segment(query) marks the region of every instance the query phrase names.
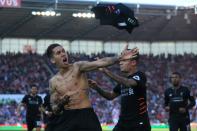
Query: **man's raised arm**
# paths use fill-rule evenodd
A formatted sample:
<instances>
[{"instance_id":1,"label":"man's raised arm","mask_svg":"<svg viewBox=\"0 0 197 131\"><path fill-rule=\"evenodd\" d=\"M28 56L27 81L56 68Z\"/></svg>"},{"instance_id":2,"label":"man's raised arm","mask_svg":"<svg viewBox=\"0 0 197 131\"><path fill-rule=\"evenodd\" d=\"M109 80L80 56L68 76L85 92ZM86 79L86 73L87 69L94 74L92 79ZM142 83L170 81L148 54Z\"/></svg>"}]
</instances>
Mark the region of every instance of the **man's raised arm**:
<instances>
[{"instance_id":1,"label":"man's raised arm","mask_svg":"<svg viewBox=\"0 0 197 131\"><path fill-rule=\"evenodd\" d=\"M117 57L107 57L94 61L90 62L88 61L81 61L76 63L80 66L79 67L80 71L85 72L98 69L99 68L106 67L114 64L120 61L118 60L121 58Z\"/></svg>"},{"instance_id":2,"label":"man's raised arm","mask_svg":"<svg viewBox=\"0 0 197 131\"><path fill-rule=\"evenodd\" d=\"M120 61L134 58L139 52L138 53L138 48L134 48L131 50L127 51L128 46L127 44L125 48L122 52L120 56L114 57L107 57L100 59L97 60L92 62L85 61L77 62L76 64L80 65L79 66L80 71L84 72L94 70L112 65ZM122 59L123 57L124 55L124 58L125 59ZM127 57L125 57L125 56L129 56Z\"/></svg>"}]
</instances>

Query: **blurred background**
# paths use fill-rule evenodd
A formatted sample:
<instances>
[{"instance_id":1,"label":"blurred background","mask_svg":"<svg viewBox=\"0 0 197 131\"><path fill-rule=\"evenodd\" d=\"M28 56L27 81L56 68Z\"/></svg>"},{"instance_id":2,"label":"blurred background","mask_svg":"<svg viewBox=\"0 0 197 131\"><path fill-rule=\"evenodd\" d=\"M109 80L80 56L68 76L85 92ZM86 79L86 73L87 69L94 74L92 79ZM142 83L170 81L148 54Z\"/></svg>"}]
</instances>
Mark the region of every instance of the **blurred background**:
<instances>
[{"instance_id":1,"label":"blurred background","mask_svg":"<svg viewBox=\"0 0 197 131\"><path fill-rule=\"evenodd\" d=\"M19 126L25 123L25 109L21 109L22 112L20 116L16 115L16 108L22 97L30 91L30 84L36 84L39 88L39 93L43 98L48 91L48 81L57 70L49 61L44 54L47 47L53 43L60 43L70 54L71 58L71 62L82 60L87 60L91 61L98 57L114 56L120 53L124 46L128 43L130 48L138 47L141 53L139 68L146 73L147 77L148 110L152 126L156 128L159 126L163 128L167 127L168 115L163 108L164 100L164 90L170 86L169 76L171 72L176 71L180 72L183 76L182 84L189 87L192 94L197 99L197 5L197 0L0 0L0 130L5 130L4 126L15 126L14 130ZM120 3L120 2L133 9L138 20L139 20L140 26L134 29L131 35L124 30L119 30L114 27L106 25L100 25L99 20L95 19L95 14L89 10L97 4ZM101 97L95 92L90 89L90 97L94 108L102 125L114 125L117 121L120 107L118 98L113 101L108 101ZM95 80L107 90L112 90L116 83L98 71L88 73L88 77ZM197 131L197 105L190 113L193 128ZM115 73L119 73L119 65L110 67Z\"/></svg>"}]
</instances>

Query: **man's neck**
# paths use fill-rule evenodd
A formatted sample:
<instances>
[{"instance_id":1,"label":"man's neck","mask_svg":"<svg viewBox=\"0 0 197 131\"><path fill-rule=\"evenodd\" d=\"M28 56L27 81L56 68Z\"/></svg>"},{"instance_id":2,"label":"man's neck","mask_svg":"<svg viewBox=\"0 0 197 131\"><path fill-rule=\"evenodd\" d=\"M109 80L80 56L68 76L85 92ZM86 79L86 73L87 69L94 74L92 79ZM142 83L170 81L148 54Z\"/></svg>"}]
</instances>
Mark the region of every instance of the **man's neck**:
<instances>
[{"instance_id":1,"label":"man's neck","mask_svg":"<svg viewBox=\"0 0 197 131\"><path fill-rule=\"evenodd\" d=\"M128 71L128 76L129 76L137 72L137 67L130 69L129 73Z\"/></svg>"},{"instance_id":2,"label":"man's neck","mask_svg":"<svg viewBox=\"0 0 197 131\"><path fill-rule=\"evenodd\" d=\"M69 66L67 67L60 68L59 73L61 75L63 75L70 70Z\"/></svg>"},{"instance_id":3,"label":"man's neck","mask_svg":"<svg viewBox=\"0 0 197 131\"><path fill-rule=\"evenodd\" d=\"M180 85L176 85L176 86L173 85L174 90L175 89L179 89L180 87Z\"/></svg>"},{"instance_id":4,"label":"man's neck","mask_svg":"<svg viewBox=\"0 0 197 131\"><path fill-rule=\"evenodd\" d=\"M33 93L29 94L34 97L37 95L35 94L31 94Z\"/></svg>"}]
</instances>

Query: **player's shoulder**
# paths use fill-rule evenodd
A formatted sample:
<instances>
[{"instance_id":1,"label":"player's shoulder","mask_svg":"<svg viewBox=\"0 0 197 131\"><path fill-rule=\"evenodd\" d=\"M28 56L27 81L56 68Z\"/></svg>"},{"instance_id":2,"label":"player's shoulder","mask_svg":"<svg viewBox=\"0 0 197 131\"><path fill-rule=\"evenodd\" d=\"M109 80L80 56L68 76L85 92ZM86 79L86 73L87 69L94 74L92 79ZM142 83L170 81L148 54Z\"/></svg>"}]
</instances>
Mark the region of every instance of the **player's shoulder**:
<instances>
[{"instance_id":1,"label":"player's shoulder","mask_svg":"<svg viewBox=\"0 0 197 131\"><path fill-rule=\"evenodd\" d=\"M23 96L27 97L31 97L30 93L28 93Z\"/></svg>"},{"instance_id":2,"label":"player's shoulder","mask_svg":"<svg viewBox=\"0 0 197 131\"><path fill-rule=\"evenodd\" d=\"M40 101L42 101L42 97L40 95L36 95L36 98Z\"/></svg>"},{"instance_id":3,"label":"player's shoulder","mask_svg":"<svg viewBox=\"0 0 197 131\"><path fill-rule=\"evenodd\" d=\"M166 92L170 90L172 89L168 87L168 88L165 89L165 93Z\"/></svg>"},{"instance_id":4,"label":"player's shoulder","mask_svg":"<svg viewBox=\"0 0 197 131\"><path fill-rule=\"evenodd\" d=\"M147 75L145 73L141 71L137 71L136 74L144 77Z\"/></svg>"},{"instance_id":5,"label":"player's shoulder","mask_svg":"<svg viewBox=\"0 0 197 131\"><path fill-rule=\"evenodd\" d=\"M72 64L71 63L69 69L70 67L70 70L78 71L80 67L83 63L86 63L83 61L79 61L77 62L76 62Z\"/></svg>"},{"instance_id":6,"label":"player's shoulder","mask_svg":"<svg viewBox=\"0 0 197 131\"><path fill-rule=\"evenodd\" d=\"M144 76L146 76L144 72L140 71L135 72L133 75Z\"/></svg>"},{"instance_id":7,"label":"player's shoulder","mask_svg":"<svg viewBox=\"0 0 197 131\"><path fill-rule=\"evenodd\" d=\"M141 72L142 71L137 71L137 72L130 76L131 77L136 80L146 79L146 77L145 73Z\"/></svg>"},{"instance_id":8,"label":"player's shoulder","mask_svg":"<svg viewBox=\"0 0 197 131\"><path fill-rule=\"evenodd\" d=\"M58 73L56 74L52 77L49 79L49 83L53 83L53 82L57 81L58 77L59 77Z\"/></svg>"},{"instance_id":9,"label":"player's shoulder","mask_svg":"<svg viewBox=\"0 0 197 131\"><path fill-rule=\"evenodd\" d=\"M81 67L79 66L85 65L92 62L96 62L95 61L91 61L81 60L83 61L78 61L74 63L73 62L73 66L78 66Z\"/></svg>"},{"instance_id":10,"label":"player's shoulder","mask_svg":"<svg viewBox=\"0 0 197 131\"><path fill-rule=\"evenodd\" d=\"M173 88L171 87L169 87L165 89L166 94L167 93L173 91Z\"/></svg>"},{"instance_id":11,"label":"player's shoulder","mask_svg":"<svg viewBox=\"0 0 197 131\"><path fill-rule=\"evenodd\" d=\"M73 63L73 66L79 65L85 62L83 61L77 61Z\"/></svg>"},{"instance_id":12,"label":"player's shoulder","mask_svg":"<svg viewBox=\"0 0 197 131\"><path fill-rule=\"evenodd\" d=\"M190 91L190 88L186 86L181 86L181 89L186 91Z\"/></svg>"},{"instance_id":13,"label":"player's shoulder","mask_svg":"<svg viewBox=\"0 0 197 131\"><path fill-rule=\"evenodd\" d=\"M50 94L48 92L44 97L44 99L49 99L50 98Z\"/></svg>"},{"instance_id":14,"label":"player's shoulder","mask_svg":"<svg viewBox=\"0 0 197 131\"><path fill-rule=\"evenodd\" d=\"M55 83L57 82L57 75L54 75L53 77L49 79L49 88L53 88L55 84L56 85Z\"/></svg>"},{"instance_id":15,"label":"player's shoulder","mask_svg":"<svg viewBox=\"0 0 197 131\"><path fill-rule=\"evenodd\" d=\"M75 69L79 69L82 65L84 65L89 61L78 61L72 64L72 65Z\"/></svg>"},{"instance_id":16,"label":"player's shoulder","mask_svg":"<svg viewBox=\"0 0 197 131\"><path fill-rule=\"evenodd\" d=\"M39 95L37 95L35 96L42 99L43 98Z\"/></svg>"},{"instance_id":17,"label":"player's shoulder","mask_svg":"<svg viewBox=\"0 0 197 131\"><path fill-rule=\"evenodd\" d=\"M29 94L25 94L24 97L25 98L29 98L31 96Z\"/></svg>"},{"instance_id":18,"label":"player's shoulder","mask_svg":"<svg viewBox=\"0 0 197 131\"><path fill-rule=\"evenodd\" d=\"M81 73L81 67L83 67L87 65L88 65L89 61L80 61L73 63L73 66L72 66L76 74L77 73Z\"/></svg>"}]
</instances>

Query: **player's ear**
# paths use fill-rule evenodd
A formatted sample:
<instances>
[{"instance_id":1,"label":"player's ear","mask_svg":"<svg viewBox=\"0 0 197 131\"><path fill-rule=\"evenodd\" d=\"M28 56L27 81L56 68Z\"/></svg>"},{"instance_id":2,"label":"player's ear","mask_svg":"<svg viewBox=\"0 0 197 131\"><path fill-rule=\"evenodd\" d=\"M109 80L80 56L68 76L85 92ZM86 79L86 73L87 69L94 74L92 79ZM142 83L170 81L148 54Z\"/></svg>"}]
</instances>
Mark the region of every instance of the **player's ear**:
<instances>
[{"instance_id":1,"label":"player's ear","mask_svg":"<svg viewBox=\"0 0 197 131\"><path fill-rule=\"evenodd\" d=\"M137 61L136 60L132 60L130 61L132 65L136 65L137 63Z\"/></svg>"},{"instance_id":2,"label":"player's ear","mask_svg":"<svg viewBox=\"0 0 197 131\"><path fill-rule=\"evenodd\" d=\"M55 61L53 57L50 58L51 63L55 64Z\"/></svg>"}]
</instances>

